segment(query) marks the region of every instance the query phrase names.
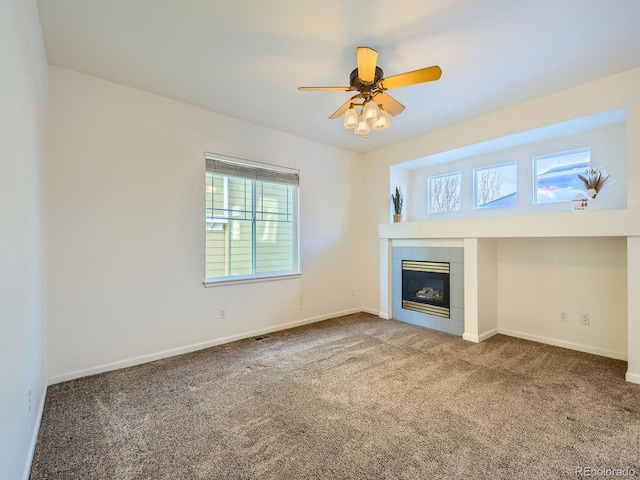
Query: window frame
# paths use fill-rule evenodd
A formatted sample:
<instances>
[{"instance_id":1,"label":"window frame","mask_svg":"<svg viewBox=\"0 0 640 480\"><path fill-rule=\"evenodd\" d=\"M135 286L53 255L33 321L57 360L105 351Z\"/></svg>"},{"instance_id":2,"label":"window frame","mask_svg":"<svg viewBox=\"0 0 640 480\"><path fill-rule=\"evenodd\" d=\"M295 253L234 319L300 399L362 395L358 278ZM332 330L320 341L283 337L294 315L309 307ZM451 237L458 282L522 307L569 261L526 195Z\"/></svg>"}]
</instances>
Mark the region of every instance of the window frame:
<instances>
[{"instance_id":1,"label":"window frame","mask_svg":"<svg viewBox=\"0 0 640 480\"><path fill-rule=\"evenodd\" d=\"M460 170L454 171L436 175L428 176L427 179L427 212L429 215L434 214L444 214L457 212L462 211L462 207L463 178L461 169ZM432 180L450 176L457 176L459 179L459 187L458 185L460 199L458 208L453 210L439 211L432 211Z\"/></svg>"},{"instance_id":2,"label":"window frame","mask_svg":"<svg viewBox=\"0 0 640 480\"><path fill-rule=\"evenodd\" d=\"M473 210L487 210L495 208L512 208L517 207L518 184L519 180L518 175L518 163L516 160L510 161L473 168ZM492 169L496 169L504 167L509 167L511 166L515 167L515 192L516 196L514 205L492 206L487 206L490 202L480 205L478 203L478 173L484 170ZM498 200L504 197L499 197L492 201Z\"/></svg>"},{"instance_id":3,"label":"window frame","mask_svg":"<svg viewBox=\"0 0 640 480\"><path fill-rule=\"evenodd\" d=\"M553 158L589 152L589 167L591 164L591 146L587 146L547 154L539 155L532 157L532 185L533 195L532 202L534 206L551 205L561 203L570 203L572 199L564 200L560 200L545 202L538 202L538 161Z\"/></svg>"},{"instance_id":4,"label":"window frame","mask_svg":"<svg viewBox=\"0 0 640 480\"><path fill-rule=\"evenodd\" d=\"M239 171L248 172L253 170L258 178L247 175L233 175L218 172L226 182L230 176L252 181L252 189L255 195L256 182L289 184L293 187L292 206L292 218L292 269L288 270L264 272L255 272L248 274L207 277L207 248L205 240L204 264L204 287L233 284L248 283L299 277L301 273L300 258L300 230L299 193L300 189L299 178L299 170L295 169L238 158L220 154L206 152L205 157L205 187L206 185L206 175L217 173L211 168L214 163L230 166L230 168L237 167ZM227 223L231 218L228 214L228 199L225 195L224 202L224 208L227 214L218 216L207 213L207 203L205 199L205 213L204 232L206 237L208 223ZM280 182L264 178L259 178L260 174L269 174L269 172L277 177L288 178L293 180ZM257 204L253 203L251 207L252 218L250 220L254 230L259 219L256 212ZM257 248L256 236L253 232L251 240L251 248L254 256ZM252 262L252 270L256 262ZM205 188L205 195L209 194Z\"/></svg>"}]
</instances>

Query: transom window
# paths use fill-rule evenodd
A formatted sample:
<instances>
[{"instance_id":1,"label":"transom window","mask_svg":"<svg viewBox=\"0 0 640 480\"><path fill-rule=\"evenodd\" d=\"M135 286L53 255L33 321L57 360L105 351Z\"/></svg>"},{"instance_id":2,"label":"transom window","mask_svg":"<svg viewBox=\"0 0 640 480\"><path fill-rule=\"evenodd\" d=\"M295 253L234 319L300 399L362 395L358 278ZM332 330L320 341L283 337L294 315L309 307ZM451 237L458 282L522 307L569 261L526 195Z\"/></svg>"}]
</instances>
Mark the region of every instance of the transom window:
<instances>
[{"instance_id":1,"label":"transom window","mask_svg":"<svg viewBox=\"0 0 640 480\"><path fill-rule=\"evenodd\" d=\"M577 193L582 192L584 188L577 175L583 173L590 165L591 147L578 149L534 157L533 161L534 175L534 204L541 204L571 201Z\"/></svg>"},{"instance_id":2,"label":"transom window","mask_svg":"<svg viewBox=\"0 0 640 480\"><path fill-rule=\"evenodd\" d=\"M457 211L461 210L461 171L441 175L428 177L428 213L435 213Z\"/></svg>"},{"instance_id":3,"label":"transom window","mask_svg":"<svg viewBox=\"0 0 640 480\"><path fill-rule=\"evenodd\" d=\"M288 275L299 273L298 250L298 200L299 178L298 171L219 155L208 154L206 161L206 213L205 217L206 231L206 283Z\"/></svg>"},{"instance_id":4,"label":"transom window","mask_svg":"<svg viewBox=\"0 0 640 480\"><path fill-rule=\"evenodd\" d=\"M517 162L500 163L474 169L474 209L479 209L505 207L512 207L517 205Z\"/></svg>"}]
</instances>

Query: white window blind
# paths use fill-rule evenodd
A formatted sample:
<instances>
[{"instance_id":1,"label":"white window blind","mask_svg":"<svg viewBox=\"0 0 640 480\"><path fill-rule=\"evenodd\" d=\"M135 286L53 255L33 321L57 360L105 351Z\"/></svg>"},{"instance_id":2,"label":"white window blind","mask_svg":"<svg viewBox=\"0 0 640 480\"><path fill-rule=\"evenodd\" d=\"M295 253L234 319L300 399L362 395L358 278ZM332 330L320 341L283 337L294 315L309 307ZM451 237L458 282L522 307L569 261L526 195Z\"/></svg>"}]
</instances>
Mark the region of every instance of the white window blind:
<instances>
[{"instance_id":1,"label":"white window blind","mask_svg":"<svg viewBox=\"0 0 640 480\"><path fill-rule=\"evenodd\" d=\"M268 168L254 165L242 164L240 159L236 162L230 159L224 160L213 158L206 158L206 167L207 171L217 174L277 183L295 185L299 185L299 174L297 171L278 169L279 167Z\"/></svg>"}]
</instances>

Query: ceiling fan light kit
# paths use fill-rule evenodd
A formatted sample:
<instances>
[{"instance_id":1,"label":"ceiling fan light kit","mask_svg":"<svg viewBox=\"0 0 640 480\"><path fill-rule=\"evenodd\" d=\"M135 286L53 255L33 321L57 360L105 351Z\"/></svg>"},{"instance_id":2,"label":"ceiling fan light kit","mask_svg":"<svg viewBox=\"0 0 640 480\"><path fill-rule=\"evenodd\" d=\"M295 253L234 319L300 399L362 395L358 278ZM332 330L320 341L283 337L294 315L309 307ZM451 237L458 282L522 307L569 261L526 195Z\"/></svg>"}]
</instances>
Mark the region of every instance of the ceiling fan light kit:
<instances>
[{"instance_id":1,"label":"ceiling fan light kit","mask_svg":"<svg viewBox=\"0 0 640 480\"><path fill-rule=\"evenodd\" d=\"M373 101L369 100L362 105L356 105L361 108L360 114L352 103L344 114L344 126L348 129L353 129L356 134L366 136L370 132L371 128L378 130L383 130L389 127L389 118L387 112L383 109L382 105L378 105Z\"/></svg>"},{"instance_id":2,"label":"ceiling fan light kit","mask_svg":"<svg viewBox=\"0 0 640 480\"><path fill-rule=\"evenodd\" d=\"M354 131L355 131L356 134L366 136L370 131L370 126L369 122L367 122L362 115L359 116L359 120L357 125Z\"/></svg>"},{"instance_id":3,"label":"ceiling fan light kit","mask_svg":"<svg viewBox=\"0 0 640 480\"><path fill-rule=\"evenodd\" d=\"M381 105L379 107L379 116L378 120L373 123L373 128L377 130L383 130L389 127L390 125L390 121L389 116L385 110L383 109Z\"/></svg>"},{"instance_id":4,"label":"ceiling fan light kit","mask_svg":"<svg viewBox=\"0 0 640 480\"><path fill-rule=\"evenodd\" d=\"M350 87L299 87L299 91L358 91L358 94L354 95L328 118L333 119L344 115L343 123L345 128L352 129L357 134L367 137L371 129L383 130L389 127L390 123L389 115L397 115L405 109L403 105L385 92L385 90L438 80L442 72L439 66L433 66L385 78L382 69L376 65L377 61L377 51L368 47L357 47L357 68L350 73ZM361 100L363 103L354 103ZM358 114L357 107L361 108Z\"/></svg>"},{"instance_id":5,"label":"ceiling fan light kit","mask_svg":"<svg viewBox=\"0 0 640 480\"><path fill-rule=\"evenodd\" d=\"M376 103L370 100L369 100L364 103L364 105L362 113L365 120L369 123L373 123L379 119L379 111L378 107Z\"/></svg>"},{"instance_id":6,"label":"ceiling fan light kit","mask_svg":"<svg viewBox=\"0 0 640 480\"><path fill-rule=\"evenodd\" d=\"M344 124L345 128L349 129L353 129L357 126L358 122L358 112L352 104L344 115Z\"/></svg>"}]
</instances>

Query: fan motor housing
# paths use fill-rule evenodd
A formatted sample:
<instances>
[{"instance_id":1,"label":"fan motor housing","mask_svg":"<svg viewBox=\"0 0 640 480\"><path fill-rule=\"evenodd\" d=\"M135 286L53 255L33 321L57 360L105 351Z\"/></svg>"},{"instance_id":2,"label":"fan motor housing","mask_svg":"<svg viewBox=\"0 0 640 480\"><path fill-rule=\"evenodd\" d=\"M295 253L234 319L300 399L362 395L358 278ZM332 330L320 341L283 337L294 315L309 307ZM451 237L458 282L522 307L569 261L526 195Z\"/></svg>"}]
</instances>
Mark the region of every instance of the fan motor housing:
<instances>
[{"instance_id":1,"label":"fan motor housing","mask_svg":"<svg viewBox=\"0 0 640 480\"><path fill-rule=\"evenodd\" d=\"M362 82L358 76L358 68L353 70L350 75L350 86L360 91L370 89L374 87L383 77L383 70L379 67L376 66L375 74L373 82L370 84L366 84Z\"/></svg>"}]
</instances>

